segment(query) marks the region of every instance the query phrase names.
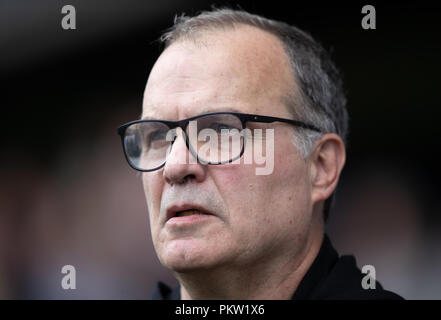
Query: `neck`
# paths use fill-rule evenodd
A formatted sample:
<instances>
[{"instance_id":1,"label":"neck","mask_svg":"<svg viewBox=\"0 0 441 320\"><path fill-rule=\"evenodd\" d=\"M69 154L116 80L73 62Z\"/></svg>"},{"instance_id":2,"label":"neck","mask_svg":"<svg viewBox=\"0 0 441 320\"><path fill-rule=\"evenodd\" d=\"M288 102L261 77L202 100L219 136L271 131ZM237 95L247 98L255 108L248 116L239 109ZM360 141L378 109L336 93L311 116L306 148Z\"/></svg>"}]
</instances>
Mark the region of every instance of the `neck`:
<instances>
[{"instance_id":1,"label":"neck","mask_svg":"<svg viewBox=\"0 0 441 320\"><path fill-rule=\"evenodd\" d=\"M319 224L313 223L313 227L304 239L303 243L290 246L288 247L298 247L296 252L285 252L269 259L261 259L252 263L250 267L245 267L223 266L213 269L176 274L181 286L181 298L184 300L198 300L202 299L215 300L219 299L228 300L249 300L254 299L258 300L271 299L278 300L291 299L295 291L311 265L318 253L323 239L323 223Z\"/></svg>"}]
</instances>

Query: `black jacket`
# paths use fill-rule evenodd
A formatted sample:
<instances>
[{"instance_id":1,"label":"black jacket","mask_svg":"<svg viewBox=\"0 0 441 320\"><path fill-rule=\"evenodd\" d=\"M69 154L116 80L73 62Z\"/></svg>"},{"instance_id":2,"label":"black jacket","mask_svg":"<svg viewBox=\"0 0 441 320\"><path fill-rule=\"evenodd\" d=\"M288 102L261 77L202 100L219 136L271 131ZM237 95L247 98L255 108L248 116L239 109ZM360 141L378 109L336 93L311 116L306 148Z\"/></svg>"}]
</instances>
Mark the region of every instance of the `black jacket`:
<instances>
[{"instance_id":1,"label":"black jacket","mask_svg":"<svg viewBox=\"0 0 441 320\"><path fill-rule=\"evenodd\" d=\"M332 245L326 234L318 254L311 266L297 288L292 297L293 300L345 300L349 299L364 300L370 299L385 300L398 300L403 298L392 292L383 289L379 282L376 282L375 289L363 289L361 284L363 277L367 275L362 273L358 267L354 257L349 255L340 257ZM173 288L173 290L163 283L158 282L152 297L155 300L180 300L180 287Z\"/></svg>"}]
</instances>

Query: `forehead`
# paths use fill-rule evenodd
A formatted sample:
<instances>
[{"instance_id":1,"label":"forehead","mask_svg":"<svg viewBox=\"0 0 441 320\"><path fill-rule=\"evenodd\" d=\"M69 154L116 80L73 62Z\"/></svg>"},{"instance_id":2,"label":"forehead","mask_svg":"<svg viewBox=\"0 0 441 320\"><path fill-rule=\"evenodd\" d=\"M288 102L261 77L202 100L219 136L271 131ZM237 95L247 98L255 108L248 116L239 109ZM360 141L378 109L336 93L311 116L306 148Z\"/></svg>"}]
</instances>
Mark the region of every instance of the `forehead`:
<instances>
[{"instance_id":1,"label":"forehead","mask_svg":"<svg viewBox=\"0 0 441 320\"><path fill-rule=\"evenodd\" d=\"M274 115L289 114L283 103L284 99L295 81L289 61L281 43L275 36L253 27L242 26L235 29L205 32L195 40L179 40L166 49L155 64L149 77L144 95L143 117L178 119L210 111L217 111L229 109L234 109L241 112Z\"/></svg>"}]
</instances>

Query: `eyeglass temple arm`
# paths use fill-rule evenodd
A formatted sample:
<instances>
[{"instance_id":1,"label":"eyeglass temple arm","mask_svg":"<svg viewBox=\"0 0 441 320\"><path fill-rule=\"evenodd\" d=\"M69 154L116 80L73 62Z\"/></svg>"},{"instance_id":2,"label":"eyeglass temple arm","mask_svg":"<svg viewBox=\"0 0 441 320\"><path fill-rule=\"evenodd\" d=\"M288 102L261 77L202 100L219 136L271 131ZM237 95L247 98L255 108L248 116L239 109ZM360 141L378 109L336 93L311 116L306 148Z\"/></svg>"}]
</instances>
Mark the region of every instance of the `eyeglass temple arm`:
<instances>
[{"instance_id":1,"label":"eyeglass temple arm","mask_svg":"<svg viewBox=\"0 0 441 320\"><path fill-rule=\"evenodd\" d=\"M299 121L268 116L251 115L247 115L249 116L244 117L245 122L251 121L266 123L278 122L282 122L289 123L296 126L301 127L315 131L320 132L321 132L321 130L315 126L310 124L309 124Z\"/></svg>"}]
</instances>

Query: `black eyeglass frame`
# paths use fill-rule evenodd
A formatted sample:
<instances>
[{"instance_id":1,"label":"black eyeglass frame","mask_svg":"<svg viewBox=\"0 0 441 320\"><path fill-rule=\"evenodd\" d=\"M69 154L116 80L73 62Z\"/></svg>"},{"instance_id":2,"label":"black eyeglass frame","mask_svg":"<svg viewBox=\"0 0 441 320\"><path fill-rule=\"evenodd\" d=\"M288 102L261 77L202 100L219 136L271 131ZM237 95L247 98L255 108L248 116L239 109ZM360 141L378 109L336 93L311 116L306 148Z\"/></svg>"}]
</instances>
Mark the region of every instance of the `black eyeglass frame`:
<instances>
[{"instance_id":1,"label":"black eyeglass frame","mask_svg":"<svg viewBox=\"0 0 441 320\"><path fill-rule=\"evenodd\" d=\"M116 130L120 136L125 157L130 166L137 171L146 172L150 172L158 170L166 164L166 158L160 166L152 169L142 169L138 168L131 163L127 154L124 142L125 133L128 127L134 124L146 122L158 122L166 125L171 130L179 127L182 129L185 142L188 149L199 162L199 158L197 154L190 145L188 137L186 133L186 129L190 121L192 121L205 116L225 114L237 116L242 124L242 130L246 128L247 122L271 123L274 122L282 122L306 129L312 130L321 133L322 131L315 126L304 122L290 119L269 116L224 111L212 112L200 114L192 117L180 120L157 120L151 119L135 120L122 125ZM215 165L230 163L239 158L244 154L246 140L245 138L240 155L227 161L216 163L212 163L204 161L206 164ZM175 140L171 141L172 146Z\"/></svg>"}]
</instances>

